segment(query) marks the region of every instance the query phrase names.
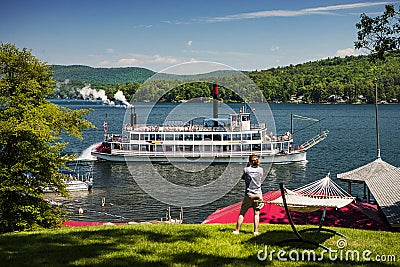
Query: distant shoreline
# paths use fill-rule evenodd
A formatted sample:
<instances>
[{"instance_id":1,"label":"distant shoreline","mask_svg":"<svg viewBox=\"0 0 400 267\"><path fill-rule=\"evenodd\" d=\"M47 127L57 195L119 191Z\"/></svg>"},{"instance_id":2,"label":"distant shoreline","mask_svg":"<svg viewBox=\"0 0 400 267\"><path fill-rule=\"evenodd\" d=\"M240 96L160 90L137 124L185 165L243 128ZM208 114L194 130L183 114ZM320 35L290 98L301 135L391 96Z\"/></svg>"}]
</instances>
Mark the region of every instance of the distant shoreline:
<instances>
[{"instance_id":1,"label":"distant shoreline","mask_svg":"<svg viewBox=\"0 0 400 267\"><path fill-rule=\"evenodd\" d=\"M98 100L70 99L46 99L51 102L58 104L58 103L76 105L93 105L116 106L120 106L124 104L119 104L111 105L103 102L102 100ZM250 103L259 103L278 104L282 104L305 105L372 105L376 103L356 103L338 102L334 102L312 103L307 103L301 102L297 103L291 102L277 102L273 101L271 102L247 102ZM400 103L391 103L387 102L385 103L377 103L380 105L395 105L400 104ZM177 102L169 101L164 101L159 103L181 103L185 101L175 101ZM142 101L136 102L138 103L151 103L153 102ZM192 102L195 103L209 103L207 102ZM223 102L226 103L238 103L236 102Z\"/></svg>"}]
</instances>

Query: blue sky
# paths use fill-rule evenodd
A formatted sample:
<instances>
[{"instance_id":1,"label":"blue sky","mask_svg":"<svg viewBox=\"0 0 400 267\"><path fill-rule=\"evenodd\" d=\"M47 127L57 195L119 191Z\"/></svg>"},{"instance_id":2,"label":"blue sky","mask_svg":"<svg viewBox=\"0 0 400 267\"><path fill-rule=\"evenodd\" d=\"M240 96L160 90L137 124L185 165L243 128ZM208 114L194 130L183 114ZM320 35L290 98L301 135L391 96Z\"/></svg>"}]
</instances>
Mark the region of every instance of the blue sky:
<instances>
[{"instance_id":1,"label":"blue sky","mask_svg":"<svg viewBox=\"0 0 400 267\"><path fill-rule=\"evenodd\" d=\"M3 1L0 5L0 41L14 43L20 48L25 47L31 49L36 57L51 64L60 64L67 65L78 64L96 67L120 67L135 66L144 67L157 71L176 64L191 61L210 61L222 63L240 70L258 70L321 59L329 57L351 55L359 53L353 49L357 31L355 27L362 12L374 17L382 13L385 5L392 2L376 1L346 1L333 0L325 1L317 0L303 1L299 0L285 1L248 0L180 1L155 1L151 0L135 1L72 0L64 1L25 1Z\"/></svg>"}]
</instances>

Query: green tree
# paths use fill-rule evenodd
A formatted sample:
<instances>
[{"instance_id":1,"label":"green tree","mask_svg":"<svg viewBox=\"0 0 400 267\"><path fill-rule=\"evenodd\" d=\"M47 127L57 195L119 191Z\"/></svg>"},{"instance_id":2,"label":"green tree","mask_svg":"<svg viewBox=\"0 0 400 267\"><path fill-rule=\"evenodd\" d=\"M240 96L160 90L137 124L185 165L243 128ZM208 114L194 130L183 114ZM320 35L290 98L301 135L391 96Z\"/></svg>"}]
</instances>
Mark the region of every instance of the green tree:
<instances>
[{"instance_id":1,"label":"green tree","mask_svg":"<svg viewBox=\"0 0 400 267\"><path fill-rule=\"evenodd\" d=\"M400 51L400 10L396 11L393 5L385 5L385 11L382 15L375 17L370 17L363 13L360 17L360 22L356 24L356 28L359 30L357 34L357 40L354 45L356 49L361 49L363 48L369 50L373 59L378 59L383 60L388 52L399 53Z\"/></svg>"},{"instance_id":2,"label":"green tree","mask_svg":"<svg viewBox=\"0 0 400 267\"><path fill-rule=\"evenodd\" d=\"M80 138L83 129L94 126L82 117L90 111L86 110L71 110L48 102L45 97L53 92L54 84L50 67L33 56L29 50L25 49L19 50L14 44L2 43L0 47L0 232L33 229L40 227L51 227L57 225L63 217L63 211L59 208L53 207L43 199L43 194L40 189L42 187L51 186L58 189L63 195L67 195L59 169L65 166L66 158L60 154L66 144L61 141L60 136L62 132Z\"/></svg>"}]
</instances>

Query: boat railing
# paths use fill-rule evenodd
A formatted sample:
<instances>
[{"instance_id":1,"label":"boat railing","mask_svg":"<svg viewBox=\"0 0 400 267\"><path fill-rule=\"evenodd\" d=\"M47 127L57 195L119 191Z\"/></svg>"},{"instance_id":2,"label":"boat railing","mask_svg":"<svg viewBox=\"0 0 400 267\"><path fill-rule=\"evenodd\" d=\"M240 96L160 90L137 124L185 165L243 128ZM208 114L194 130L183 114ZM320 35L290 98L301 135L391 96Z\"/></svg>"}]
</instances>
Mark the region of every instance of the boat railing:
<instances>
[{"instance_id":1,"label":"boat railing","mask_svg":"<svg viewBox=\"0 0 400 267\"><path fill-rule=\"evenodd\" d=\"M318 143L322 141L326 138L330 131L326 130L324 131L323 131L317 135L313 137L301 145L300 146L301 149L305 151L309 149Z\"/></svg>"},{"instance_id":2,"label":"boat railing","mask_svg":"<svg viewBox=\"0 0 400 267\"><path fill-rule=\"evenodd\" d=\"M268 156L275 155L281 153L277 150L253 151L248 150L238 151L200 151L169 151L136 151L118 150L114 149L112 153L114 155L125 156L129 157L134 156L139 156L144 157L142 156L155 157L194 157L192 158L201 157L246 157L250 155L255 153L261 156Z\"/></svg>"},{"instance_id":3,"label":"boat railing","mask_svg":"<svg viewBox=\"0 0 400 267\"><path fill-rule=\"evenodd\" d=\"M139 124L132 126L128 123L124 128L125 131L148 132L189 132L208 131L212 132L219 131L223 132L226 131L233 131L237 132L241 131L241 126L233 127L229 125L225 127L221 126L217 126L191 125L184 125L186 126L181 125L173 126L155 125ZM260 129L265 129L265 123L261 123L259 124L251 124L250 127L251 130Z\"/></svg>"},{"instance_id":4,"label":"boat railing","mask_svg":"<svg viewBox=\"0 0 400 267\"><path fill-rule=\"evenodd\" d=\"M250 129L263 129L267 126L266 125L265 123L262 123L258 124L252 124L250 125Z\"/></svg>"},{"instance_id":5,"label":"boat railing","mask_svg":"<svg viewBox=\"0 0 400 267\"><path fill-rule=\"evenodd\" d=\"M104 141L109 142L116 142L129 143L130 141L129 137L128 135L114 134L106 134L104 140Z\"/></svg>"},{"instance_id":6,"label":"boat railing","mask_svg":"<svg viewBox=\"0 0 400 267\"><path fill-rule=\"evenodd\" d=\"M278 142L292 142L292 136L291 134L287 132L287 133L280 135L276 135L272 134L268 135L265 135L263 141L266 141L274 143ZM104 139L106 142L110 142L129 143L131 141L128 134L106 134ZM314 137L301 146L306 147L310 145L313 141L313 140L317 140L319 137L320 139L319 135ZM213 131L222 131L221 129L217 129ZM176 130L173 132L181 132L177 130ZM325 138L327 134L326 132L325 136Z\"/></svg>"},{"instance_id":7,"label":"boat railing","mask_svg":"<svg viewBox=\"0 0 400 267\"><path fill-rule=\"evenodd\" d=\"M221 127L210 127L199 125L188 125L184 126L180 125L176 126L172 126L152 125L148 125L142 124L144 125L136 125L132 127L128 125L124 128L126 131L145 132L186 132L207 131L227 131L227 128Z\"/></svg>"}]
</instances>

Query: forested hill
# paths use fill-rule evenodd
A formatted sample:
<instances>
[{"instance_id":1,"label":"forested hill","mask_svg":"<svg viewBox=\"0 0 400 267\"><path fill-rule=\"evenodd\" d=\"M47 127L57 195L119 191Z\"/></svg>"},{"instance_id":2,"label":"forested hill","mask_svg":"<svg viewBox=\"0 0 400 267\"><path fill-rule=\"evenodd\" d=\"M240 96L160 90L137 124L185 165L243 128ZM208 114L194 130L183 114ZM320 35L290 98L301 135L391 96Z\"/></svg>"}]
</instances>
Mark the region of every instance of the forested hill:
<instances>
[{"instance_id":1,"label":"forested hill","mask_svg":"<svg viewBox=\"0 0 400 267\"><path fill-rule=\"evenodd\" d=\"M303 101L316 103L331 101L333 96L337 99L342 99L348 102L356 102L360 101L370 102L374 102L375 82L375 78L378 85L379 91L379 99L388 101L389 102L395 99L400 99L400 58L389 55L384 63L371 63L366 56L349 56L344 58L338 57L300 64L257 71L247 73L262 91L267 100L281 100L285 102L301 97Z\"/></svg>"},{"instance_id":2,"label":"forested hill","mask_svg":"<svg viewBox=\"0 0 400 267\"><path fill-rule=\"evenodd\" d=\"M272 68L267 70L245 72L261 90L267 101L320 103L327 102L364 102L371 103L375 101L375 82L379 89L379 100L396 103L400 97L400 58L388 55L386 62L375 65L368 60L368 56L349 56L344 58L338 57L283 67ZM72 98L81 97L79 91L85 84L89 84L95 89L103 89L108 97L112 98L116 91L122 91L128 99L133 96L143 82L155 73L151 70L133 67L129 68L95 68L73 65L75 66L54 66L54 77L59 82L55 91L51 97L62 98ZM142 100L158 100L155 96L164 95L162 101L176 101L209 96L209 85L201 82L193 84L187 84L165 94L161 91L169 84L173 83L170 77L164 81L154 82L148 86L147 91L140 94ZM221 88L220 96L225 101L241 101L238 97L228 92L227 88ZM248 101L260 101L254 92L244 92ZM227 76L227 82L235 81L234 77ZM220 75L220 73L211 73L210 75Z\"/></svg>"},{"instance_id":3,"label":"forested hill","mask_svg":"<svg viewBox=\"0 0 400 267\"><path fill-rule=\"evenodd\" d=\"M136 67L116 68L95 68L87 66L79 65L62 66L62 65L53 65L54 79L58 81L70 80L75 81L79 81L87 83L97 84L100 83L117 84L129 82L138 82L142 83L155 73L149 69Z\"/></svg>"}]
</instances>

